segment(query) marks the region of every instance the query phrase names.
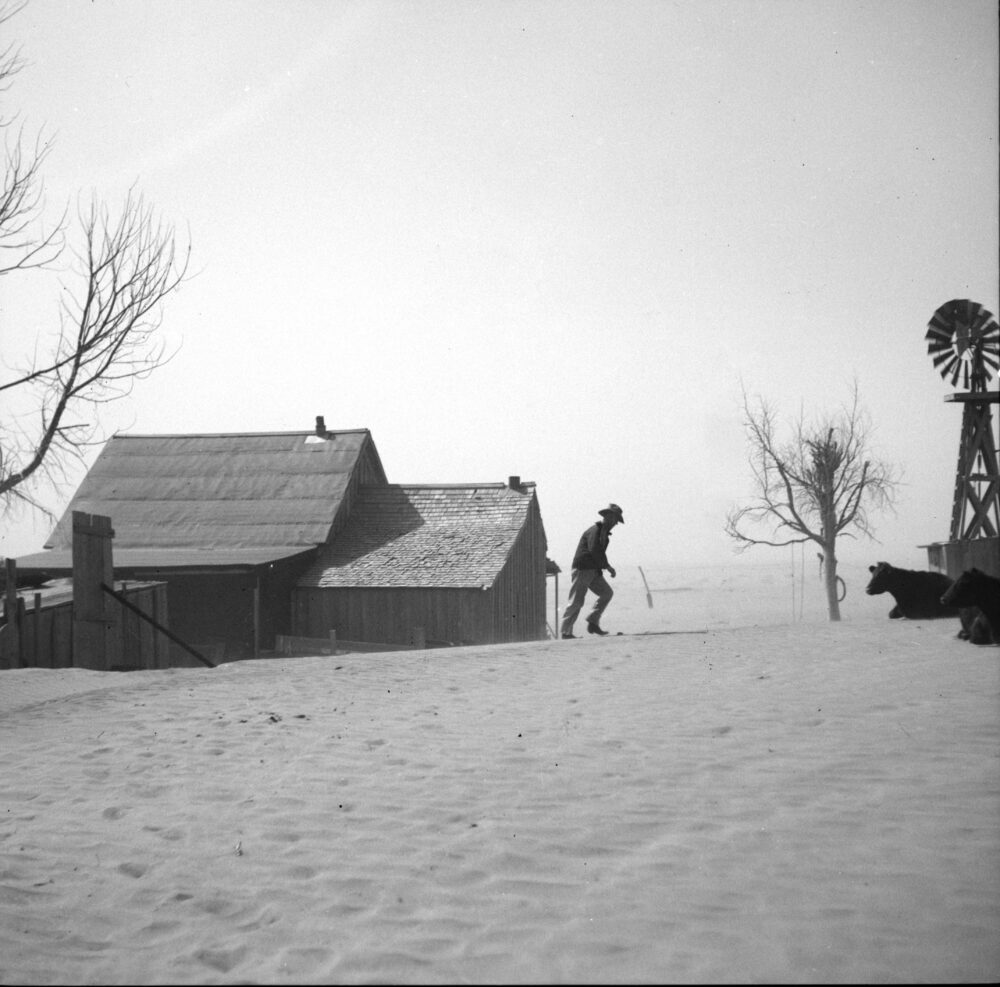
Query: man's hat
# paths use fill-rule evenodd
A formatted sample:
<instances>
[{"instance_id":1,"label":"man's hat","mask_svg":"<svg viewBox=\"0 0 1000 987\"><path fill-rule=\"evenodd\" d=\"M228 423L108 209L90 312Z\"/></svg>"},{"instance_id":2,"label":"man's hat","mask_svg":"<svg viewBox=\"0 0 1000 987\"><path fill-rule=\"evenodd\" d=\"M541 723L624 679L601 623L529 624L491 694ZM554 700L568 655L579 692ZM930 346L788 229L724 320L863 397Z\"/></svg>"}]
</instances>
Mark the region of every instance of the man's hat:
<instances>
[{"instance_id":1,"label":"man's hat","mask_svg":"<svg viewBox=\"0 0 1000 987\"><path fill-rule=\"evenodd\" d=\"M625 523L623 515L622 508L615 503L611 503L605 508L601 509L598 513L603 516L608 515L615 515L617 518L619 523L623 524Z\"/></svg>"}]
</instances>

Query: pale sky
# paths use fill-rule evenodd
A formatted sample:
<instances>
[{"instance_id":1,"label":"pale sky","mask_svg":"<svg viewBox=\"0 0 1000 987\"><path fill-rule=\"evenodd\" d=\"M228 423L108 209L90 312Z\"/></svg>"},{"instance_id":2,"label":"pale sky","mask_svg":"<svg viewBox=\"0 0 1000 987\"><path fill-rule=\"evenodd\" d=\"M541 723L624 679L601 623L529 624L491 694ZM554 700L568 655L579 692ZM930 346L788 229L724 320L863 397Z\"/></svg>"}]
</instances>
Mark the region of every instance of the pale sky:
<instances>
[{"instance_id":1,"label":"pale sky","mask_svg":"<svg viewBox=\"0 0 1000 987\"><path fill-rule=\"evenodd\" d=\"M2 109L56 139L45 170L49 215L92 194L115 207L133 183L192 246L192 276L164 309L163 334L177 356L101 417L107 434L309 430L321 413L330 429L369 428L391 483L536 482L551 556L567 571L578 536L610 500L625 509L609 555L616 566L732 563L734 544L722 533L726 511L753 492L742 425L741 386L770 400L786 418L836 409L848 400L854 379L875 426L873 449L903 472L896 512L874 517L880 543L840 541L840 561L927 567L920 545L947 539L962 414L927 355L924 333L934 310L952 298L971 298L998 313L998 61L996 0L528 0L387 0L30 0L0 40L21 45L27 66L3 97ZM38 274L5 280L0 291L0 343L5 363L55 326L59 286ZM40 550L52 525L25 517L2 533L0 555ZM782 561L790 550L758 548L743 557L757 564ZM49 502L60 515L82 474Z\"/></svg>"}]
</instances>

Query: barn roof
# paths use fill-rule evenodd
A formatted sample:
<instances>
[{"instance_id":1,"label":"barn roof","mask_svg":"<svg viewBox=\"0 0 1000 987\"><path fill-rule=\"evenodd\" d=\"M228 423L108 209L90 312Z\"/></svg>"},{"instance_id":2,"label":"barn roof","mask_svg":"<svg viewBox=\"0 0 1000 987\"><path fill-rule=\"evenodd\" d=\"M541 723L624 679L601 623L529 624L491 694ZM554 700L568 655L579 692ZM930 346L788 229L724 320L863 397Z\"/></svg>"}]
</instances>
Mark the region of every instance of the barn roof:
<instances>
[{"instance_id":1,"label":"barn roof","mask_svg":"<svg viewBox=\"0 0 1000 987\"><path fill-rule=\"evenodd\" d=\"M166 574L168 570L244 570L293 557L315 549L289 546L283 547L266 546L260 547L226 549L170 548L129 548L112 550L115 571L132 569L157 570ZM31 572L44 571L55 576L72 573L72 550L68 548L49 550L16 558L18 572Z\"/></svg>"},{"instance_id":2,"label":"barn roof","mask_svg":"<svg viewBox=\"0 0 1000 987\"><path fill-rule=\"evenodd\" d=\"M317 560L298 583L301 587L329 588L384 587L489 588L500 573L527 518L534 497L534 484L522 483L519 491L504 484L363 486L346 528L327 546L320 550Z\"/></svg>"},{"instance_id":3,"label":"barn roof","mask_svg":"<svg viewBox=\"0 0 1000 987\"><path fill-rule=\"evenodd\" d=\"M354 469L367 446L379 473L383 472L368 429L319 434L312 432L182 435L117 435L107 442L45 546L58 552L71 550L73 511L110 516L115 533L114 548L117 563L141 553L144 563L164 565L257 563L301 553L326 541ZM30 557L30 564L44 565L44 553Z\"/></svg>"}]
</instances>

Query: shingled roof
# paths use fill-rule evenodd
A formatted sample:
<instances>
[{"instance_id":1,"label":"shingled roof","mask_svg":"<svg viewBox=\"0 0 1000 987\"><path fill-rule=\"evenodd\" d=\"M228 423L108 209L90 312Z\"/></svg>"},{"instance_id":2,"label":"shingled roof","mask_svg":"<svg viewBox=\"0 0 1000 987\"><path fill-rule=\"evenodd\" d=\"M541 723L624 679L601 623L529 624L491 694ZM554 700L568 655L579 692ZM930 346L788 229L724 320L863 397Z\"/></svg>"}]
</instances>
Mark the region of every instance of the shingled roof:
<instances>
[{"instance_id":1,"label":"shingled roof","mask_svg":"<svg viewBox=\"0 0 1000 987\"><path fill-rule=\"evenodd\" d=\"M19 566L54 562L72 549L72 512L106 515L112 518L116 564L141 558L143 563L178 566L200 564L254 564L307 551L326 541L353 472L365 450L377 476L385 476L367 429L320 434L313 432L181 435L119 435L110 439L82 483L45 547L55 550L19 560Z\"/></svg>"},{"instance_id":2,"label":"shingled roof","mask_svg":"<svg viewBox=\"0 0 1000 987\"><path fill-rule=\"evenodd\" d=\"M502 569L523 526L534 497L534 484L522 483L519 491L504 484L363 486L346 528L327 546L321 550L316 562L299 582L302 587L330 588L387 587L489 588Z\"/></svg>"}]
</instances>

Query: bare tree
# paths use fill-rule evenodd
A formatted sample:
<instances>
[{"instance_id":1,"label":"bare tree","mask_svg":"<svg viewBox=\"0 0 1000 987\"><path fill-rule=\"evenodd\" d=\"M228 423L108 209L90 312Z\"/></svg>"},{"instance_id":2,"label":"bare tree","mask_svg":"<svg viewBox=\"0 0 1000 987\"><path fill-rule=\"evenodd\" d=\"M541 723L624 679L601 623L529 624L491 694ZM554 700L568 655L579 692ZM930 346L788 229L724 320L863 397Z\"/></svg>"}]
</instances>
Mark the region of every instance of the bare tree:
<instances>
[{"instance_id":1,"label":"bare tree","mask_svg":"<svg viewBox=\"0 0 1000 987\"><path fill-rule=\"evenodd\" d=\"M756 493L748 505L733 508L726 517L725 532L739 543L740 552L756 544L777 547L813 541L820 547L830 621L839 621L836 544L838 537L874 536L868 511L893 507L898 478L894 466L873 457L869 449L871 427L868 415L861 409L856 382L850 403L834 415L825 415L811 424L801 415L791 426L791 436L783 442L778 439L778 425L773 408L761 397L753 407L744 391L744 420Z\"/></svg>"},{"instance_id":2,"label":"bare tree","mask_svg":"<svg viewBox=\"0 0 1000 987\"><path fill-rule=\"evenodd\" d=\"M80 247L75 251L57 308L59 326L49 336L38 335L30 351L0 369L0 399L5 407L0 417L0 514L23 502L48 514L34 493L44 480L58 485L72 462L80 459L99 434L97 407L129 393L135 381L147 376L168 358L157 336L163 301L179 286L187 271L189 249L179 253L173 228L162 224L137 192L131 190L117 215L97 202L79 211ZM4 118L5 170L0 191L0 277L50 266L65 253L66 214L48 231L37 228L43 204L41 168L50 147L39 140L27 149L22 129L13 141L6 140L11 120ZM20 51L9 48L0 53L0 93L22 66ZM91 408L93 421L85 425L73 420L84 407ZM0 11L0 26L24 5ZM21 414L10 412L14 398Z\"/></svg>"},{"instance_id":3,"label":"bare tree","mask_svg":"<svg viewBox=\"0 0 1000 987\"><path fill-rule=\"evenodd\" d=\"M9 133L16 118L1 114L0 127L3 132L4 170L0 185L0 276L49 264L57 258L64 244L63 235L66 214L46 232L32 230L42 211L43 199L42 166L52 146L39 135L31 146L26 142L23 126L12 139ZM0 51L0 95L9 91L13 79L25 66L20 50L11 44ZM27 4L22 2L0 8L0 29Z\"/></svg>"}]
</instances>

